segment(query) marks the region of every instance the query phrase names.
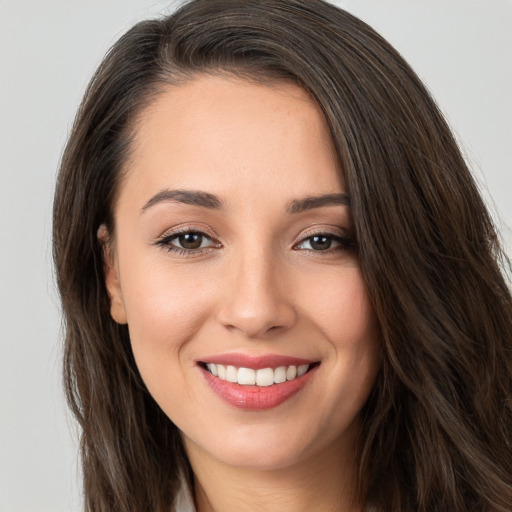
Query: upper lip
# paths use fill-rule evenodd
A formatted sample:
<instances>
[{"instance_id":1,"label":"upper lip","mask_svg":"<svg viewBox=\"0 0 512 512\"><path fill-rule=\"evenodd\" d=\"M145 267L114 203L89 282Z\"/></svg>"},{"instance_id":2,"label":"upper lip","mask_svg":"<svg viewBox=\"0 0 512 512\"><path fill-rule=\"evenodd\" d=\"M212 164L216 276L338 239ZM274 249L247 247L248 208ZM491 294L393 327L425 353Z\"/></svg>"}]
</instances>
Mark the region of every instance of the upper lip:
<instances>
[{"instance_id":1,"label":"upper lip","mask_svg":"<svg viewBox=\"0 0 512 512\"><path fill-rule=\"evenodd\" d=\"M240 353L229 353L227 354L218 354L207 357L198 361L198 363L207 363L220 364L230 366L249 368L253 369L274 368L285 366L298 366L308 364L312 364L318 362L317 360L305 359L292 356L274 354L256 355L252 355Z\"/></svg>"}]
</instances>

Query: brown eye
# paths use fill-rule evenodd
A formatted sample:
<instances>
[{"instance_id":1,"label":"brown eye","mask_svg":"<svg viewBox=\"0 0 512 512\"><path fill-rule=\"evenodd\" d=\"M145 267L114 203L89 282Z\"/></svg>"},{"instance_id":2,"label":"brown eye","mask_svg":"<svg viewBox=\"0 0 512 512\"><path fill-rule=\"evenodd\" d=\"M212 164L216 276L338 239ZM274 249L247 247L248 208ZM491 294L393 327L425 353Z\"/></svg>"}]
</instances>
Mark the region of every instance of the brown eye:
<instances>
[{"instance_id":1,"label":"brown eye","mask_svg":"<svg viewBox=\"0 0 512 512\"><path fill-rule=\"evenodd\" d=\"M319 252L328 250L334 247L341 245L338 237L333 235L323 234L319 234L317 235L311 236L303 240L296 248Z\"/></svg>"},{"instance_id":2,"label":"brown eye","mask_svg":"<svg viewBox=\"0 0 512 512\"><path fill-rule=\"evenodd\" d=\"M331 248L332 242L332 238L327 236L314 236L310 238L310 243L311 249L318 251L322 251Z\"/></svg>"},{"instance_id":3,"label":"brown eye","mask_svg":"<svg viewBox=\"0 0 512 512\"><path fill-rule=\"evenodd\" d=\"M321 253L323 252L328 253L335 251L354 248L354 241L352 238L341 235L337 235L326 233L320 233L304 238L300 243L295 246L295 249L310 251Z\"/></svg>"},{"instance_id":4,"label":"brown eye","mask_svg":"<svg viewBox=\"0 0 512 512\"><path fill-rule=\"evenodd\" d=\"M200 248L203 242L204 236L198 233L185 233L176 238L176 239L181 247L182 248L191 250Z\"/></svg>"},{"instance_id":5,"label":"brown eye","mask_svg":"<svg viewBox=\"0 0 512 512\"><path fill-rule=\"evenodd\" d=\"M183 231L185 232L171 234L164 237L156 242L157 245L164 247L170 252L176 252L184 255L187 253L193 254L200 253L203 249L216 248L220 247L221 245L213 240L210 236L200 231Z\"/></svg>"}]
</instances>

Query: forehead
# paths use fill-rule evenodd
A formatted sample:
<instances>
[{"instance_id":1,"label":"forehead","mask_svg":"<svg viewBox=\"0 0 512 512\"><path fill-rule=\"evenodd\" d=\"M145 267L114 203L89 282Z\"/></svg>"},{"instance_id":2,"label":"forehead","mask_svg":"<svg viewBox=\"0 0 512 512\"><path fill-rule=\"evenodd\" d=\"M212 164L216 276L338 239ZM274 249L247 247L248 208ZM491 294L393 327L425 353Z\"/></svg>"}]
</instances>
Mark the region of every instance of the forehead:
<instances>
[{"instance_id":1,"label":"forehead","mask_svg":"<svg viewBox=\"0 0 512 512\"><path fill-rule=\"evenodd\" d=\"M285 82L266 84L251 82L233 77L200 76L180 86L168 85L138 117L134 126L131 156L125 167L125 183L122 187L150 195L163 188L182 188L201 189L218 195L252 193L270 188L288 190L291 196L316 190L320 193L327 193L342 188L341 178L329 130L320 108L303 89L291 83Z\"/></svg>"}]
</instances>

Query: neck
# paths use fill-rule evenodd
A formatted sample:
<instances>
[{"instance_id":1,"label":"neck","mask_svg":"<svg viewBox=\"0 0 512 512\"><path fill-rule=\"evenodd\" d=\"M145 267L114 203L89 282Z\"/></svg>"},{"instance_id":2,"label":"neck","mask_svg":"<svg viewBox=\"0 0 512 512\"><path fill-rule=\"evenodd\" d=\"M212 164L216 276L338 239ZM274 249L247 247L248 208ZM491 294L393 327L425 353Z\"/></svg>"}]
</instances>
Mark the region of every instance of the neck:
<instances>
[{"instance_id":1,"label":"neck","mask_svg":"<svg viewBox=\"0 0 512 512\"><path fill-rule=\"evenodd\" d=\"M264 511L273 512L304 512L314 510L320 510L332 512L358 512L362 510L357 498L357 472L355 443L351 443L351 448L347 450L338 442L327 446L321 451L308 459L300 461L285 468L271 469L259 469L234 467L212 458L189 440L184 440L195 477L195 499L198 512L224 512L235 510L242 512Z\"/></svg>"}]
</instances>

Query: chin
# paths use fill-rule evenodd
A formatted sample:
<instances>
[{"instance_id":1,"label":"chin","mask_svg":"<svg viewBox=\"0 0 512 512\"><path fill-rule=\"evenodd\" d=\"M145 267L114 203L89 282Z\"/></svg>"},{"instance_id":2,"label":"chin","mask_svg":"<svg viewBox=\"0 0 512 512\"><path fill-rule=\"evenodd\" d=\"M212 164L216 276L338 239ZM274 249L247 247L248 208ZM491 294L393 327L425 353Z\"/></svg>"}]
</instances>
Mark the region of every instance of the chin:
<instances>
[{"instance_id":1,"label":"chin","mask_svg":"<svg viewBox=\"0 0 512 512\"><path fill-rule=\"evenodd\" d=\"M257 471L276 471L286 469L304 462L327 449L336 449L338 442L336 436L333 432L315 432L314 425L302 425L300 430L291 431L289 425L264 426L256 423L251 425L238 426L236 430L228 433L218 431L219 435L214 438L210 436L204 444L197 443L190 439L185 437L185 445L189 453L190 443L214 459L226 465L242 469Z\"/></svg>"}]
</instances>

